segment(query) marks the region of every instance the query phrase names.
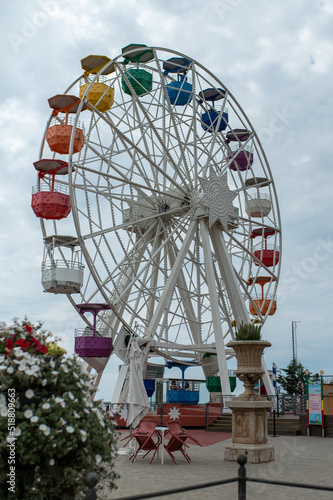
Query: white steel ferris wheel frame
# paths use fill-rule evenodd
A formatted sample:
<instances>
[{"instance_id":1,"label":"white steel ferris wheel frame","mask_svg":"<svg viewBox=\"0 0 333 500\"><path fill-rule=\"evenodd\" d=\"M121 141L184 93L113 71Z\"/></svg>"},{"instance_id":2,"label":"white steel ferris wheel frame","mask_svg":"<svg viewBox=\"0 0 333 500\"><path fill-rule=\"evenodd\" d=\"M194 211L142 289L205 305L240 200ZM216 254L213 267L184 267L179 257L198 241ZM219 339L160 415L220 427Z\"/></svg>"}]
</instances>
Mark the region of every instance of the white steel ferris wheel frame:
<instances>
[{"instance_id":1,"label":"white steel ferris wheel frame","mask_svg":"<svg viewBox=\"0 0 333 500\"><path fill-rule=\"evenodd\" d=\"M233 339L233 326L256 319L263 324L269 315L276 293L280 270L280 261L267 268L254 254L254 248L264 248L264 237L259 244L251 237L253 229L263 228L273 230L274 247L281 252L281 235L279 209L273 178L263 149L253 127L240 106L225 85L199 63L181 53L161 48L150 48L154 58L142 64L131 63L124 65L123 54L114 59L92 77L76 113L68 158L69 176L59 181L69 186L73 216L58 222L41 220L43 235L70 233L83 252L86 267L81 296L68 295L73 305L84 302L107 302L111 309L100 314L99 321L111 330L115 346L125 331L136 337L147 339L146 352L151 361L158 363L157 357L201 365L205 353L216 354L223 393L229 395L228 359L233 358L233 351L225 347L226 342ZM185 77L192 83L191 101L184 106L172 105L165 86L177 79L177 74L163 72L163 63L171 57L186 58L190 63ZM83 112L88 94L108 64L116 69L105 83L115 90L115 102L109 111L100 112L95 105ZM254 163L245 171L231 171L230 146L225 135L237 128L246 129L251 132L246 141L239 143L239 149L249 147L254 154ZM221 114L228 109L229 121L225 131L205 130L201 127L201 114L213 109L214 103L199 99L199 94L207 88L223 89L225 96L214 105ZM253 190L258 193L264 190L271 203L271 214L258 218L250 217L246 211L247 202L253 198L247 179L259 179ZM138 96L128 80L128 68L140 68L152 73L153 86L151 91ZM72 154L75 132L80 120L86 123L85 146L79 154ZM256 286L256 279L264 273L268 277L265 289ZM257 304L260 298L270 304L263 315ZM132 95L125 94L121 86L122 79L127 83ZM250 301L257 314L251 317L248 309ZM73 92L79 78L64 93ZM45 157L44 138L40 155Z\"/></svg>"}]
</instances>

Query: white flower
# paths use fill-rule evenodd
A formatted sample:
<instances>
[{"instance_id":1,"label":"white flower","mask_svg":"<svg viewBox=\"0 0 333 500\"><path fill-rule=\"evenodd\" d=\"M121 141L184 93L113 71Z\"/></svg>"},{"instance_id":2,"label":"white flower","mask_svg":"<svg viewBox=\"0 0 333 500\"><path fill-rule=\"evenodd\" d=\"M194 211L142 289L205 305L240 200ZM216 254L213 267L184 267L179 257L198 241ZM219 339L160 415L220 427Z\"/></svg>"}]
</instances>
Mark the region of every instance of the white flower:
<instances>
[{"instance_id":1,"label":"white flower","mask_svg":"<svg viewBox=\"0 0 333 500\"><path fill-rule=\"evenodd\" d=\"M0 411L0 416L3 417L7 417L8 413L7 407L2 407Z\"/></svg>"},{"instance_id":2,"label":"white flower","mask_svg":"<svg viewBox=\"0 0 333 500\"><path fill-rule=\"evenodd\" d=\"M42 386L43 386L47 385L47 379L46 378L42 380Z\"/></svg>"},{"instance_id":3,"label":"white flower","mask_svg":"<svg viewBox=\"0 0 333 500\"><path fill-rule=\"evenodd\" d=\"M26 411L25 409L24 416L25 418L29 418L30 419L33 415L33 411L31 409L27 409Z\"/></svg>"},{"instance_id":4,"label":"white flower","mask_svg":"<svg viewBox=\"0 0 333 500\"><path fill-rule=\"evenodd\" d=\"M80 419L80 416L75 410L74 413L75 418Z\"/></svg>"},{"instance_id":5,"label":"white flower","mask_svg":"<svg viewBox=\"0 0 333 500\"><path fill-rule=\"evenodd\" d=\"M60 373L58 371L54 370L52 370L51 373L52 375L56 376Z\"/></svg>"},{"instance_id":6,"label":"white flower","mask_svg":"<svg viewBox=\"0 0 333 500\"><path fill-rule=\"evenodd\" d=\"M95 457L96 462L97 464L101 462L102 458L101 455L97 454Z\"/></svg>"},{"instance_id":7,"label":"white flower","mask_svg":"<svg viewBox=\"0 0 333 500\"><path fill-rule=\"evenodd\" d=\"M18 427L15 429L15 437L19 437L22 433L21 429Z\"/></svg>"},{"instance_id":8,"label":"white flower","mask_svg":"<svg viewBox=\"0 0 333 500\"><path fill-rule=\"evenodd\" d=\"M74 428L72 426L68 426L67 425L66 430L68 433L73 433L74 432Z\"/></svg>"},{"instance_id":9,"label":"white flower","mask_svg":"<svg viewBox=\"0 0 333 500\"><path fill-rule=\"evenodd\" d=\"M49 462L49 463L52 467L55 463L55 460L54 459L50 459Z\"/></svg>"},{"instance_id":10,"label":"white flower","mask_svg":"<svg viewBox=\"0 0 333 500\"><path fill-rule=\"evenodd\" d=\"M69 391L68 394L69 398L73 401L75 398L71 391Z\"/></svg>"},{"instance_id":11,"label":"white flower","mask_svg":"<svg viewBox=\"0 0 333 500\"><path fill-rule=\"evenodd\" d=\"M61 417L59 421L61 425L65 425L67 422Z\"/></svg>"},{"instance_id":12,"label":"white flower","mask_svg":"<svg viewBox=\"0 0 333 500\"><path fill-rule=\"evenodd\" d=\"M0 355L0 363L3 363L5 360L5 356L4 355Z\"/></svg>"},{"instance_id":13,"label":"white flower","mask_svg":"<svg viewBox=\"0 0 333 500\"><path fill-rule=\"evenodd\" d=\"M64 398L57 397L56 396L55 401L58 405L59 403L61 407L64 408L65 408L66 405L64 400L62 399Z\"/></svg>"},{"instance_id":14,"label":"white flower","mask_svg":"<svg viewBox=\"0 0 333 500\"><path fill-rule=\"evenodd\" d=\"M32 389L28 389L25 393L25 396L29 399L31 399L34 395L35 394L33 390Z\"/></svg>"},{"instance_id":15,"label":"white flower","mask_svg":"<svg viewBox=\"0 0 333 500\"><path fill-rule=\"evenodd\" d=\"M50 408L50 404L49 403L45 403L42 405L42 409L44 410L48 410Z\"/></svg>"},{"instance_id":16,"label":"white flower","mask_svg":"<svg viewBox=\"0 0 333 500\"><path fill-rule=\"evenodd\" d=\"M35 364L31 366L31 370L32 372L36 372L39 371L39 366L36 364Z\"/></svg>"},{"instance_id":17,"label":"white flower","mask_svg":"<svg viewBox=\"0 0 333 500\"><path fill-rule=\"evenodd\" d=\"M34 374L33 373L30 369L28 369L25 371L26 375L30 376Z\"/></svg>"},{"instance_id":18,"label":"white flower","mask_svg":"<svg viewBox=\"0 0 333 500\"><path fill-rule=\"evenodd\" d=\"M39 429L43 432L45 436L48 436L50 433L50 428L45 424L40 424L39 427Z\"/></svg>"},{"instance_id":19,"label":"white flower","mask_svg":"<svg viewBox=\"0 0 333 500\"><path fill-rule=\"evenodd\" d=\"M61 367L64 372L64 373L68 373L69 371L68 367L65 365L61 365Z\"/></svg>"},{"instance_id":20,"label":"white flower","mask_svg":"<svg viewBox=\"0 0 333 500\"><path fill-rule=\"evenodd\" d=\"M14 368L11 366L10 366L7 368L7 372L10 374L14 373Z\"/></svg>"},{"instance_id":21,"label":"white flower","mask_svg":"<svg viewBox=\"0 0 333 500\"><path fill-rule=\"evenodd\" d=\"M54 360L51 359L49 363L51 367L51 368L55 368L55 364Z\"/></svg>"},{"instance_id":22,"label":"white flower","mask_svg":"<svg viewBox=\"0 0 333 500\"><path fill-rule=\"evenodd\" d=\"M34 415L35 416L31 417L30 421L33 423L34 423L38 422L39 418L38 416Z\"/></svg>"},{"instance_id":23,"label":"white flower","mask_svg":"<svg viewBox=\"0 0 333 500\"><path fill-rule=\"evenodd\" d=\"M80 432L83 438L84 436L86 439L87 433L85 430L81 429L80 428Z\"/></svg>"}]
</instances>

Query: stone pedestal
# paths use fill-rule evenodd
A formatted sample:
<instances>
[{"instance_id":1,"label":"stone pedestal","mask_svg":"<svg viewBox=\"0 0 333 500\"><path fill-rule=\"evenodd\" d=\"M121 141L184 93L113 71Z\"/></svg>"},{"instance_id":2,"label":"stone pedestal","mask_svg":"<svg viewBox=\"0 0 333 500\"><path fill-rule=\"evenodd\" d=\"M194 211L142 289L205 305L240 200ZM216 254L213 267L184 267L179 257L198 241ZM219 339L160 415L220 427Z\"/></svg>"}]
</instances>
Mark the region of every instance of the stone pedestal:
<instances>
[{"instance_id":1,"label":"stone pedestal","mask_svg":"<svg viewBox=\"0 0 333 500\"><path fill-rule=\"evenodd\" d=\"M225 460L230 461L236 461L238 455L243 454L247 456L248 463L258 463L271 461L275 460L274 447L268 443L267 436L267 412L273 403L261 397L254 398L238 397L226 403L228 407L232 410L232 444L225 446Z\"/></svg>"}]
</instances>

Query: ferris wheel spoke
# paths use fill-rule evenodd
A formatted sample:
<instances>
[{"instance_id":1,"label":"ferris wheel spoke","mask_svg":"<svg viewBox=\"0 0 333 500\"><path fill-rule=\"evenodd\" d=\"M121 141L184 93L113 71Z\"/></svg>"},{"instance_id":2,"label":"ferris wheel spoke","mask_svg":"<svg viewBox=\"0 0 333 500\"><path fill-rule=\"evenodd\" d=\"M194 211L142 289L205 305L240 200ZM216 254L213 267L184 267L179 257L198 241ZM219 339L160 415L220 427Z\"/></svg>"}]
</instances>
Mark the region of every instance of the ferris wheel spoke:
<instances>
[{"instance_id":1,"label":"ferris wheel spoke","mask_svg":"<svg viewBox=\"0 0 333 500\"><path fill-rule=\"evenodd\" d=\"M105 287L109 282L113 282L114 289L116 296L116 300L120 299L124 301L124 296L128 297L131 287L129 286L133 281L133 270L135 271L134 274L138 271L138 267L144 258L144 254L149 247L149 244L154 235L154 230L157 224L156 224L146 233L131 247L130 251L124 251L124 258L118 262L116 258L114 258L114 267L112 272L108 273L106 278L103 283Z\"/></svg>"},{"instance_id":2,"label":"ferris wheel spoke","mask_svg":"<svg viewBox=\"0 0 333 500\"><path fill-rule=\"evenodd\" d=\"M266 272L273 277L275 277L274 271L273 271L268 267L261 261L246 247L240 242L237 239L236 240L230 232L229 235L230 239L234 241L238 247L240 247L249 258L256 262L259 267L260 265L260 268L265 269Z\"/></svg>"},{"instance_id":3,"label":"ferris wheel spoke","mask_svg":"<svg viewBox=\"0 0 333 500\"><path fill-rule=\"evenodd\" d=\"M220 125L221 122L223 118L223 114L227 101L228 93L226 90L223 100L222 108L219 114L216 126L212 135L212 140L211 140L208 152L207 159L206 163L203 169L203 176L206 177L207 175L208 169L210 166L210 158L214 156L213 153L214 148L216 144L216 143L221 141L221 136L218 132ZM205 132L208 133L210 132Z\"/></svg>"},{"instance_id":4,"label":"ferris wheel spoke","mask_svg":"<svg viewBox=\"0 0 333 500\"><path fill-rule=\"evenodd\" d=\"M130 176L130 175L134 165L136 169L136 177L146 181L147 188L151 189L152 191L153 187L150 183L149 178L146 173L142 164L141 166L141 157L136 158L136 149L132 149L128 147L127 141L125 141L123 136L121 136L120 139L123 146L124 150L129 157L131 161L131 166L126 171L123 165L117 165L114 160L111 164L107 154L100 154L99 151L90 144L89 147L95 154L97 158L98 157L117 173L119 177L110 174L102 171L102 168L100 168L100 173L103 178L107 175L107 178L117 180L124 182L131 182L134 184ZM140 184L136 183L139 189ZM152 159L149 163L151 167ZM86 170L89 169L85 166Z\"/></svg>"},{"instance_id":5,"label":"ferris wheel spoke","mask_svg":"<svg viewBox=\"0 0 333 500\"><path fill-rule=\"evenodd\" d=\"M161 91L163 96L162 99L164 100L163 111L166 111L169 117L170 121L169 127L166 130L166 125L164 121L161 130L162 137L161 138L157 130L153 125L153 129L157 135L162 146L163 154L169 153L169 141L173 144L176 140L177 148L179 149L178 162L171 163L174 169L174 176L178 176L186 186L192 187L192 181L185 154L186 146L181 140L179 133L179 125L176 120L176 115L179 123L180 117L179 113L176 114L173 106L171 105L168 94L166 90L166 77L163 72L159 61L157 61L157 68L160 80L162 84ZM165 145L165 138L167 134L167 142ZM171 141L173 134L175 141ZM169 161L171 156L167 156ZM184 166L183 170L180 166ZM190 134L190 127L189 132Z\"/></svg>"},{"instance_id":6,"label":"ferris wheel spoke","mask_svg":"<svg viewBox=\"0 0 333 500\"><path fill-rule=\"evenodd\" d=\"M123 292L121 293L125 294L129 291L134 287L136 286L136 282L140 280L141 275L145 272L147 268L151 266L154 261L154 260L163 247L168 244L169 241L172 236L172 232L168 237L166 237L161 246L157 248L155 252L150 255L145 261L145 264L138 269L137 272L136 277L131 280L129 280L127 286L123 288ZM132 260L131 256L127 256L126 261L129 265ZM131 255L134 255L134 260L136 257L136 253L135 255L133 251ZM183 223L183 221L178 222L178 226L179 225ZM124 272L123 269L122 272Z\"/></svg>"},{"instance_id":7,"label":"ferris wheel spoke","mask_svg":"<svg viewBox=\"0 0 333 500\"><path fill-rule=\"evenodd\" d=\"M100 114L102 119L106 121L113 131L114 133L118 135L121 140L126 146L131 148L139 154L141 158L145 159L151 166L159 171L162 176L165 176L172 185L186 194L186 191L176 182L158 165L146 154L139 148L137 146L134 142L125 135L118 129L115 127L113 123L106 120L102 113L99 113L97 109L96 112ZM173 163L173 162L169 155L167 151L164 152L168 155L169 162ZM152 123L150 127L153 127Z\"/></svg>"},{"instance_id":8,"label":"ferris wheel spoke","mask_svg":"<svg viewBox=\"0 0 333 500\"><path fill-rule=\"evenodd\" d=\"M150 117L141 101L137 100L136 102L146 122L162 150L164 155L166 155L168 161L175 171L177 171L180 179L183 185L186 185L186 178L184 178L181 172L177 170L177 166L173 160L172 156L170 155L169 151L165 146L161 137L154 123ZM130 141L125 135L125 139L131 147L135 147L132 141ZM119 132L110 121L110 125L113 129L115 133L119 133ZM164 175L168 176L168 180L173 184L175 184L175 181L171 180L166 172L164 172ZM126 74L123 71L122 74L123 78L128 81L126 82L129 84ZM144 157L149 161L142 151L140 149L140 154ZM158 165L154 165L154 162L151 162L153 167ZM163 171L159 171L162 173L163 175Z\"/></svg>"},{"instance_id":9,"label":"ferris wheel spoke","mask_svg":"<svg viewBox=\"0 0 333 500\"><path fill-rule=\"evenodd\" d=\"M187 253L193 237L195 230L196 225L195 221L191 221L186 235L183 243L179 250L175 263L166 282L162 295L158 304L155 310L153 319L151 320L147 329L147 332L149 336L153 337L154 333L157 329L163 313L171 298L174 287L183 262L185 257Z\"/></svg>"}]
</instances>

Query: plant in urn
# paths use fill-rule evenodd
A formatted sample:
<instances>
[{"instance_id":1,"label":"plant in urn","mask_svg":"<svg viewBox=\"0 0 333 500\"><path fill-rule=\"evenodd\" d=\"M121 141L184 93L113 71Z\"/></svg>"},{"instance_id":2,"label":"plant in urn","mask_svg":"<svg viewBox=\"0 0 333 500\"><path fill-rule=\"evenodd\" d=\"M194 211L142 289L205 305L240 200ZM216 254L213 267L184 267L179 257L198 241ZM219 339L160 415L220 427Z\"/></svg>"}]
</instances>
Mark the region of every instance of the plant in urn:
<instances>
[{"instance_id":1,"label":"plant in urn","mask_svg":"<svg viewBox=\"0 0 333 500\"><path fill-rule=\"evenodd\" d=\"M263 351L265 347L270 347L272 343L262 340L261 335L261 325L249 324L242 323L237 329L235 336L235 340L228 343L227 346L233 348L237 359L237 368L235 371L236 376L244 383L245 391L239 396L243 399L261 399L261 397L254 392L254 386L264 373L261 361Z\"/></svg>"}]
</instances>

